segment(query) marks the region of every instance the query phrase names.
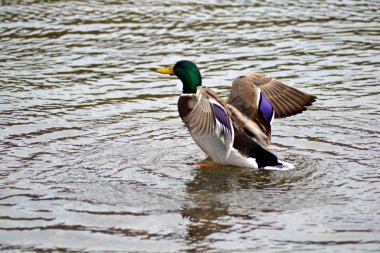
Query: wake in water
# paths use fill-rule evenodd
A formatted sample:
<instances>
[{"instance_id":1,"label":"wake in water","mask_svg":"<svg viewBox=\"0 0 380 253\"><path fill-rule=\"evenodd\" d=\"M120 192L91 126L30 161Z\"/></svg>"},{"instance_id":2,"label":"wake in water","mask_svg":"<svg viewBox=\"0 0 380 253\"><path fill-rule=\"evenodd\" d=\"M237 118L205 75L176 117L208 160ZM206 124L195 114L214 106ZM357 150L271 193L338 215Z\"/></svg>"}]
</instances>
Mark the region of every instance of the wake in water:
<instances>
[{"instance_id":1,"label":"wake in water","mask_svg":"<svg viewBox=\"0 0 380 253\"><path fill-rule=\"evenodd\" d=\"M281 161L279 161L280 165L272 166L266 166L263 168L262 168L263 170L274 171L285 171L290 170L295 168L293 164L287 162Z\"/></svg>"}]
</instances>

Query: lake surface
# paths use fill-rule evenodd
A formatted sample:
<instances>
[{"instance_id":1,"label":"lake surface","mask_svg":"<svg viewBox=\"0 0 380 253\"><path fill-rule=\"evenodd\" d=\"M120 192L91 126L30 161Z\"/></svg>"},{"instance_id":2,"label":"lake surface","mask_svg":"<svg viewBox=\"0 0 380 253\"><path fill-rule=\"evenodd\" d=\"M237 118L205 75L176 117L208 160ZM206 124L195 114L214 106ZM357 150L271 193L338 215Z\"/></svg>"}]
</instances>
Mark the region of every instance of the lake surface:
<instances>
[{"instance_id":1,"label":"lake surface","mask_svg":"<svg viewBox=\"0 0 380 253\"><path fill-rule=\"evenodd\" d=\"M176 1L42 1L4 0L0 9L0 251L51 251L194 252L380 252L380 5L379 1ZM206 84L226 99L233 78L252 71L260 71L317 96L318 100L308 111L290 118L274 120L271 150L282 159L295 165L295 169L288 171L253 171L241 168L213 166L199 168L196 164L202 162L206 157L194 143L178 116L176 103L181 90L180 82L176 78L155 73L153 69L171 64L182 59L192 60L199 65Z\"/></svg>"}]
</instances>

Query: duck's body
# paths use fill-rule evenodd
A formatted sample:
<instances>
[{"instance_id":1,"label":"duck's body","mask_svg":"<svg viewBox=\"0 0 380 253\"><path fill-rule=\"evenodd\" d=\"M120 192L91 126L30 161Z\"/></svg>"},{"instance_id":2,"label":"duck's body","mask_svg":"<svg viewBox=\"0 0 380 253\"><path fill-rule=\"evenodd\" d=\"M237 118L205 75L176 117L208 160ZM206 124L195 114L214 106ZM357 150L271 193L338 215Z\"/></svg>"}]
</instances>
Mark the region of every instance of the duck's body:
<instances>
[{"instance_id":1,"label":"duck's body","mask_svg":"<svg viewBox=\"0 0 380 253\"><path fill-rule=\"evenodd\" d=\"M202 150L216 162L224 165L228 165L251 168L266 168L275 167L282 168L291 166L287 163L279 161L276 156L266 149L270 142L271 134L271 124L274 117L287 117L304 111L308 105L315 101L315 97L279 82L265 75L256 73L238 77L234 80L228 100L225 102L212 91L206 87L201 85L201 79L199 71L194 63L187 61L180 61L173 67L157 70L161 73L176 74L184 84L183 92L178 101L178 109L181 119L185 124L194 140Z\"/></svg>"}]
</instances>

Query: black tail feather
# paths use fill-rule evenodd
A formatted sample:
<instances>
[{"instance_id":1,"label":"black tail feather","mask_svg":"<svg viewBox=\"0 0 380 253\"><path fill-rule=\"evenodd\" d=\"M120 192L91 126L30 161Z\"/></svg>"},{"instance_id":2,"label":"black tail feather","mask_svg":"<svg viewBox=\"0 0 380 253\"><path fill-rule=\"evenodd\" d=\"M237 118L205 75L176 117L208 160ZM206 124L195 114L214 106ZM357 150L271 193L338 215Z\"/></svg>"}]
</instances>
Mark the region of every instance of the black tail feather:
<instances>
[{"instance_id":1,"label":"black tail feather","mask_svg":"<svg viewBox=\"0 0 380 253\"><path fill-rule=\"evenodd\" d=\"M254 138L253 138L244 132L240 133L238 131L234 139L234 148L240 151L243 155L254 158L259 168L263 168L267 166L275 166L282 165L282 163L278 162L277 156L267 150L257 143Z\"/></svg>"},{"instance_id":2,"label":"black tail feather","mask_svg":"<svg viewBox=\"0 0 380 253\"><path fill-rule=\"evenodd\" d=\"M263 148L259 145L257 145L253 151L250 156L251 157L255 158L259 168L262 168L268 166L275 166L280 165L282 164L278 162L278 157L269 151Z\"/></svg>"}]
</instances>

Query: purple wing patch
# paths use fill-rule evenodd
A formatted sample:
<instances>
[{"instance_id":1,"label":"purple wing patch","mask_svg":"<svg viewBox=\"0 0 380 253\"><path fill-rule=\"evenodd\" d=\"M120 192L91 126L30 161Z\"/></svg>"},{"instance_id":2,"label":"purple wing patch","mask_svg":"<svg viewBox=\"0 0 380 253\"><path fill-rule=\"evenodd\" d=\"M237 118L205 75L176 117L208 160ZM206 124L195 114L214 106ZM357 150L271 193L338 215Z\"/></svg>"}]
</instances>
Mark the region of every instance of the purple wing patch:
<instances>
[{"instance_id":1,"label":"purple wing patch","mask_svg":"<svg viewBox=\"0 0 380 253\"><path fill-rule=\"evenodd\" d=\"M214 103L210 103L213 105L214 113L214 114L216 118L222 125L222 126L230 132L232 131L231 128L229 117L227 113L224 109L224 108L220 106L221 105Z\"/></svg>"},{"instance_id":2,"label":"purple wing patch","mask_svg":"<svg viewBox=\"0 0 380 253\"><path fill-rule=\"evenodd\" d=\"M260 99L258 105L259 110L264 119L269 123L271 123L274 114L274 110L273 107L261 91L260 93Z\"/></svg>"}]
</instances>

